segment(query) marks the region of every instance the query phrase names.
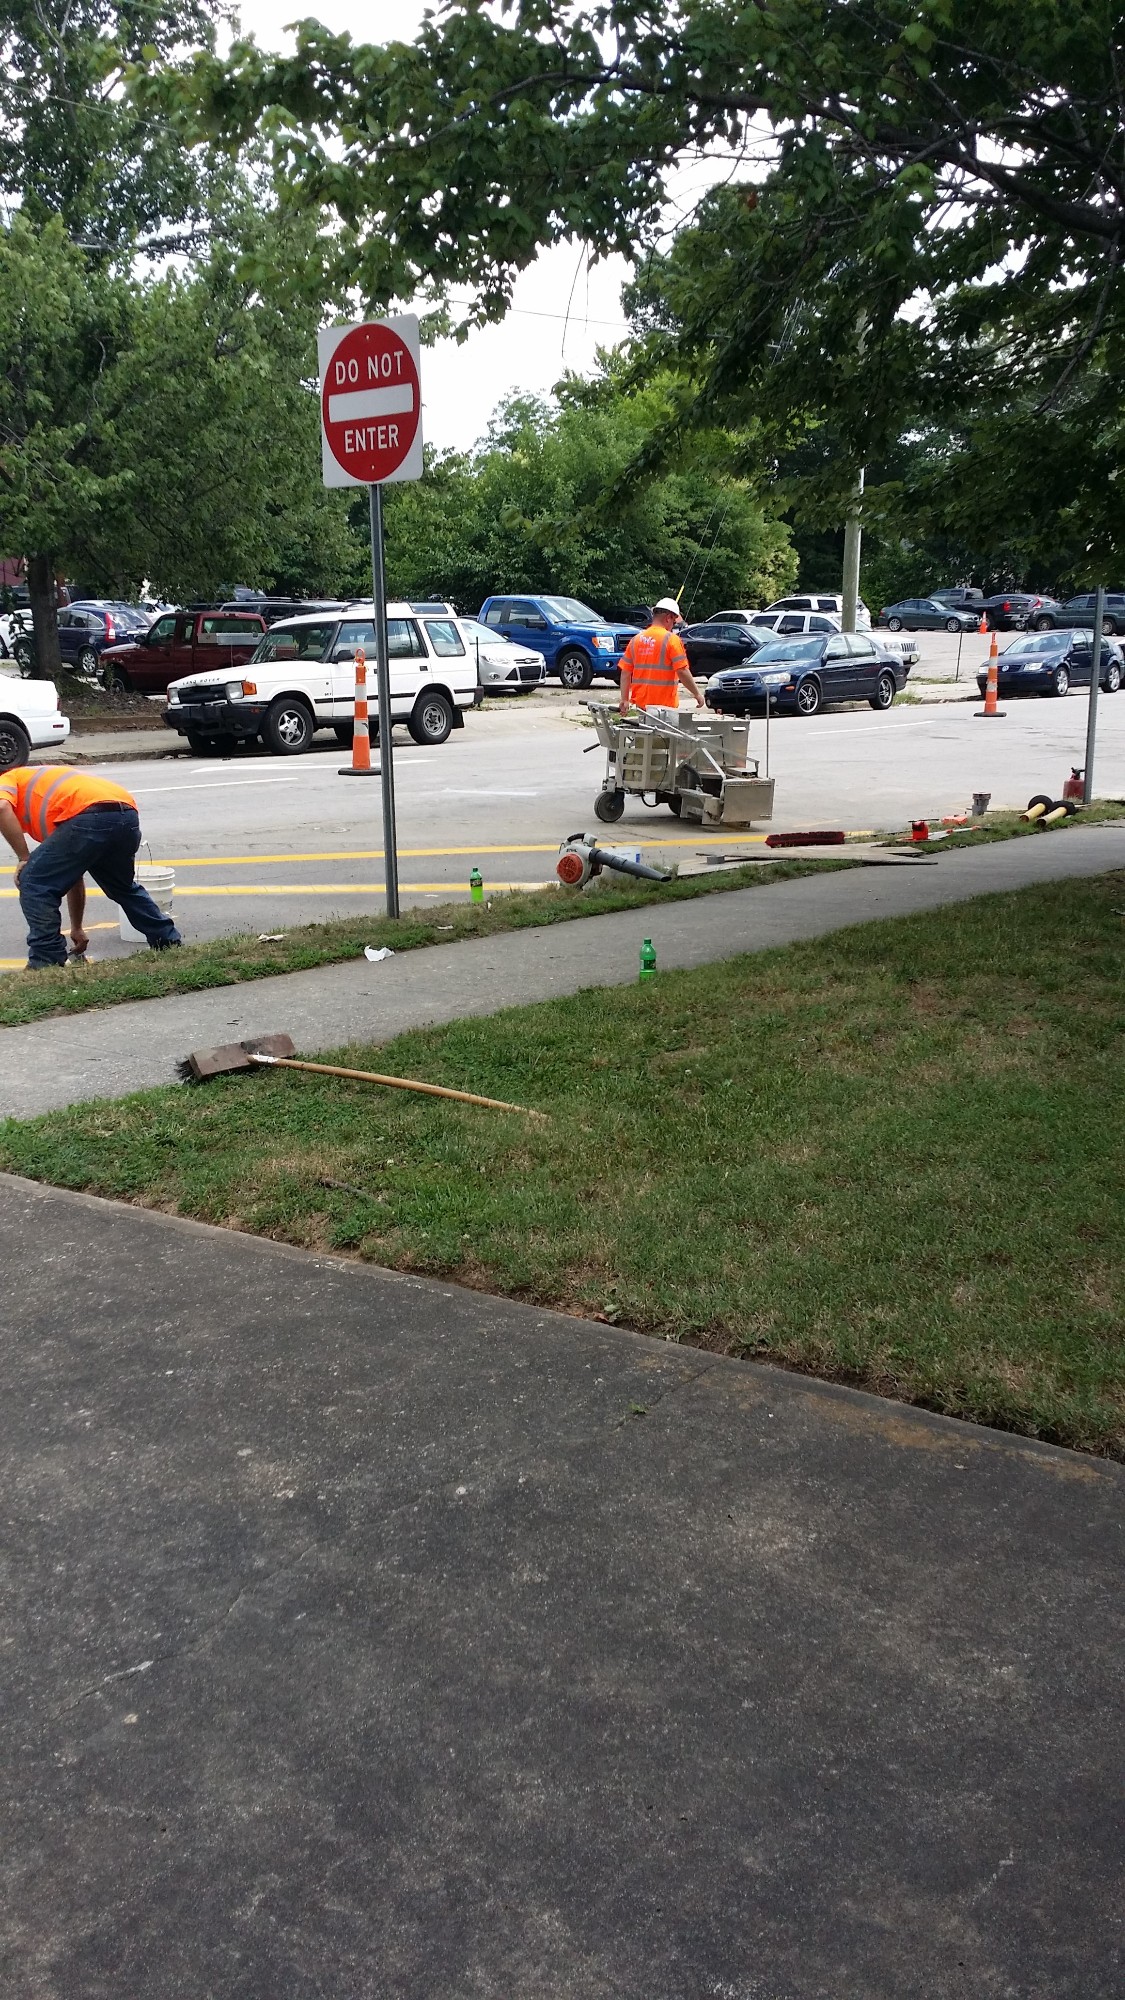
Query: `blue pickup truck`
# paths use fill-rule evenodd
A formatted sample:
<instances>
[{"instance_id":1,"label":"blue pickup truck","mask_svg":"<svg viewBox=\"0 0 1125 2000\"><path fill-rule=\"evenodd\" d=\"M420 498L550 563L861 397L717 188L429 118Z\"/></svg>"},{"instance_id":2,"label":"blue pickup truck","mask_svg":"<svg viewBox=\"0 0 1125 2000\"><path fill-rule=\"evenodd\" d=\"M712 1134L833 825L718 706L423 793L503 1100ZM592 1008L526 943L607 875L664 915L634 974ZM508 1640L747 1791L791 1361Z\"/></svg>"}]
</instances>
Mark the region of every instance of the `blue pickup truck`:
<instances>
[{"instance_id":1,"label":"blue pickup truck","mask_svg":"<svg viewBox=\"0 0 1125 2000\"><path fill-rule=\"evenodd\" d=\"M587 688L596 675L618 681L621 657L635 627L615 627L576 598L552 595L536 596L489 596L478 613L479 622L500 631L508 640L543 654L549 674L556 675L567 689Z\"/></svg>"}]
</instances>

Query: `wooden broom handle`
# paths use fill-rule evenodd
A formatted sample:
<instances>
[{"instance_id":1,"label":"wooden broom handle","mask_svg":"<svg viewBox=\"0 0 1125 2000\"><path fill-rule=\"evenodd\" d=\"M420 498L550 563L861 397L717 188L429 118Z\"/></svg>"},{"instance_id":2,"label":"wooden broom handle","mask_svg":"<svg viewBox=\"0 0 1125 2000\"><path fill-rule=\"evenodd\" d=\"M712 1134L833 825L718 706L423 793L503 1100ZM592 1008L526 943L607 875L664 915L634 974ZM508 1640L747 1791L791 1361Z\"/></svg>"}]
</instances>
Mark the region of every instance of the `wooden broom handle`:
<instances>
[{"instance_id":1,"label":"wooden broom handle","mask_svg":"<svg viewBox=\"0 0 1125 2000\"><path fill-rule=\"evenodd\" d=\"M268 1067L286 1067L368 1082L520 1114L545 1122L548 1114L528 1108L483 1096L425 1082L303 1060L252 1054L252 1060Z\"/></svg>"}]
</instances>

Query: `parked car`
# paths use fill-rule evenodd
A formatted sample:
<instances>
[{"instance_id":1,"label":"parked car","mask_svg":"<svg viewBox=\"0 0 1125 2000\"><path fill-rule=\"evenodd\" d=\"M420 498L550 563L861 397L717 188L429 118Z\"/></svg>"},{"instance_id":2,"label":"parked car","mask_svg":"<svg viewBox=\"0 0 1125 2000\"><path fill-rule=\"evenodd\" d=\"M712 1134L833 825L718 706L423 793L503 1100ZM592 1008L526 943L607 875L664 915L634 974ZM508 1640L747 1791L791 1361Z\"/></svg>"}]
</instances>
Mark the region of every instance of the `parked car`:
<instances>
[{"instance_id":1,"label":"parked car","mask_svg":"<svg viewBox=\"0 0 1125 2000\"><path fill-rule=\"evenodd\" d=\"M57 612L57 623L60 651L64 665L73 667L78 673L91 678L97 673L102 653L105 649L121 642L135 639L147 629L150 621L143 611L131 604L103 599L75 601Z\"/></svg>"},{"instance_id":2,"label":"parked car","mask_svg":"<svg viewBox=\"0 0 1125 2000\"><path fill-rule=\"evenodd\" d=\"M975 630L979 626L980 612L955 608L935 598L912 598L882 608L878 622L887 626L890 631L913 630L945 630L952 633Z\"/></svg>"},{"instance_id":3,"label":"parked car","mask_svg":"<svg viewBox=\"0 0 1125 2000\"><path fill-rule=\"evenodd\" d=\"M750 630L773 633L777 636L799 636L814 633L822 634L841 630L841 620L838 614L816 612L812 613L774 610L754 614L750 624Z\"/></svg>"},{"instance_id":4,"label":"parked car","mask_svg":"<svg viewBox=\"0 0 1125 2000\"><path fill-rule=\"evenodd\" d=\"M25 763L31 748L60 747L70 735L70 721L60 711L58 692L53 681L24 680L9 671L0 675L0 770Z\"/></svg>"},{"instance_id":5,"label":"parked car","mask_svg":"<svg viewBox=\"0 0 1125 2000\"><path fill-rule=\"evenodd\" d=\"M459 628L476 663L478 684L489 693L509 692L514 694L530 692L547 678L546 664L542 654L532 649L519 646L499 632L472 619L459 619ZM417 612L424 607L411 606Z\"/></svg>"},{"instance_id":6,"label":"parked car","mask_svg":"<svg viewBox=\"0 0 1125 2000\"><path fill-rule=\"evenodd\" d=\"M1028 628L1045 629L1051 622L1047 616L1043 625L1036 627L1036 617L1057 609L1056 601L1040 594L1015 591L1006 591L984 598L979 608L993 630L1022 630Z\"/></svg>"},{"instance_id":7,"label":"parked car","mask_svg":"<svg viewBox=\"0 0 1125 2000\"><path fill-rule=\"evenodd\" d=\"M347 608L347 600L339 599L313 600L271 596L265 593L238 591L233 599L224 602L217 608L223 612L259 612L267 625L296 616ZM446 605L434 608L449 609Z\"/></svg>"},{"instance_id":8,"label":"parked car","mask_svg":"<svg viewBox=\"0 0 1125 2000\"><path fill-rule=\"evenodd\" d=\"M717 618L680 628L679 635L683 641L693 675L706 677L748 659L765 643L766 635L743 624L723 622Z\"/></svg>"},{"instance_id":9,"label":"parked car","mask_svg":"<svg viewBox=\"0 0 1125 2000\"><path fill-rule=\"evenodd\" d=\"M1093 635L1081 630L1059 630L1023 635L1005 648L998 661L998 687L1004 695L1032 694L1064 697L1072 687L1089 687L1092 677ZM1116 693L1121 687L1123 675L1123 649L1113 638L1103 639L1098 686L1108 693ZM987 667L979 671L976 679L983 694L987 685Z\"/></svg>"},{"instance_id":10,"label":"parked car","mask_svg":"<svg viewBox=\"0 0 1125 2000\"><path fill-rule=\"evenodd\" d=\"M788 596L765 606L766 613L793 611L813 613L818 612L833 614L840 620L843 615L843 597L839 594L821 592L809 594ZM858 629L869 629L871 624L870 611L862 599L857 599L856 620Z\"/></svg>"},{"instance_id":11,"label":"parked car","mask_svg":"<svg viewBox=\"0 0 1125 2000\"><path fill-rule=\"evenodd\" d=\"M376 654L372 606L366 600L329 614L310 614L276 623L261 637L249 663L236 674L225 664L205 671L206 651L200 648L197 667L171 684L163 720L183 736L196 756L258 738L274 754L287 755L308 750L317 729L332 728L341 743L350 743L353 734L356 650L362 646L370 663ZM454 615L418 617L405 602L388 605L388 664L391 683L391 720L405 722L416 743L439 744L464 723L463 710L479 700L475 659ZM373 735L379 726L374 676L369 674L369 701Z\"/></svg>"},{"instance_id":12,"label":"parked car","mask_svg":"<svg viewBox=\"0 0 1125 2000\"><path fill-rule=\"evenodd\" d=\"M827 703L866 699L875 710L889 710L896 694L905 687L909 670L900 657L888 653L870 633L833 634L768 640L748 663L713 676L705 692L706 705L720 713L740 715L764 706L769 695L777 712L795 712L804 716L813 716Z\"/></svg>"},{"instance_id":13,"label":"parked car","mask_svg":"<svg viewBox=\"0 0 1125 2000\"><path fill-rule=\"evenodd\" d=\"M162 614L138 638L106 648L101 655L102 676L108 689L155 694L166 693L172 682L195 670L201 672L214 666L224 670L247 663L268 626L262 611L223 611L212 608L183 610Z\"/></svg>"},{"instance_id":14,"label":"parked car","mask_svg":"<svg viewBox=\"0 0 1125 2000\"><path fill-rule=\"evenodd\" d=\"M953 609L975 610L978 620L984 601L984 594L978 587L964 586L954 586L935 589L929 593L930 598Z\"/></svg>"},{"instance_id":15,"label":"parked car","mask_svg":"<svg viewBox=\"0 0 1125 2000\"><path fill-rule=\"evenodd\" d=\"M17 643L21 639L26 639L28 643L26 664L30 664L30 646L32 623L30 610L26 608L15 608L0 615L0 658L14 657Z\"/></svg>"},{"instance_id":16,"label":"parked car","mask_svg":"<svg viewBox=\"0 0 1125 2000\"><path fill-rule=\"evenodd\" d=\"M1095 593L1085 593L1068 599L1060 604L1047 605L1030 620L1033 629L1093 629L1096 599ZM1103 632L1111 636L1125 633L1125 592L1106 592L1103 616Z\"/></svg>"},{"instance_id":17,"label":"parked car","mask_svg":"<svg viewBox=\"0 0 1125 2000\"><path fill-rule=\"evenodd\" d=\"M477 620L522 647L537 651L545 658L548 673L556 675L566 688L577 689L588 687L596 675L619 680L620 658L635 628L615 629L589 607L574 598L558 596L490 596L481 607Z\"/></svg>"}]
</instances>

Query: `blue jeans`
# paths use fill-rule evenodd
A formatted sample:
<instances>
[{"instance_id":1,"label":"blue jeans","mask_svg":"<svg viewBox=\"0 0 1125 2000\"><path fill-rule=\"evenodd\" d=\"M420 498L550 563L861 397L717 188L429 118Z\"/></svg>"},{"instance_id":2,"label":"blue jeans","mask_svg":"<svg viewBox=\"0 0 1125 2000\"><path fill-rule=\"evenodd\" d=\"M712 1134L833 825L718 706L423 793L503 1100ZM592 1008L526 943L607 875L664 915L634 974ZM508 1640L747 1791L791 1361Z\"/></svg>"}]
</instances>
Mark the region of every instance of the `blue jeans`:
<instances>
[{"instance_id":1,"label":"blue jeans","mask_svg":"<svg viewBox=\"0 0 1125 2000\"><path fill-rule=\"evenodd\" d=\"M133 925L156 950L182 943L172 918L162 914L146 890L135 883L135 856L141 840L137 809L99 803L63 822L31 855L20 876L18 892L28 931L28 965L32 968L66 964L66 949L62 934L60 913L63 896L86 873L100 890L123 909Z\"/></svg>"}]
</instances>

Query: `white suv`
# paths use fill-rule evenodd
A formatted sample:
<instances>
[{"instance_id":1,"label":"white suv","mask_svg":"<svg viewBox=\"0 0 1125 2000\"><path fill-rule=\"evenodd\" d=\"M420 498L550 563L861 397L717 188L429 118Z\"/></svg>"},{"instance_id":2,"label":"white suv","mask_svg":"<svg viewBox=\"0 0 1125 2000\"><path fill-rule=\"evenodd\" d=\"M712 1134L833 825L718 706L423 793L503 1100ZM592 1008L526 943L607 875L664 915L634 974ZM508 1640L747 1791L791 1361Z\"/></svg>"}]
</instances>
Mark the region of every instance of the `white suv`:
<instances>
[{"instance_id":1,"label":"white suv","mask_svg":"<svg viewBox=\"0 0 1125 2000\"><path fill-rule=\"evenodd\" d=\"M6 671L0 674L0 770L24 764L31 748L60 747L70 735L70 721L60 713L57 688L52 680L23 680L16 674Z\"/></svg>"},{"instance_id":2,"label":"white suv","mask_svg":"<svg viewBox=\"0 0 1125 2000\"><path fill-rule=\"evenodd\" d=\"M331 728L342 743L350 742L353 733L356 650L362 646L368 662L367 685L373 736L378 726L374 622L370 601L288 618L271 625L245 666L192 673L170 683L164 721L186 738L193 754L202 755L222 744L258 738L276 755L307 751L318 728ZM463 725L463 710L479 701L476 663L453 614L393 602L388 607L388 643L392 722L404 722L417 743L438 744Z\"/></svg>"}]
</instances>

